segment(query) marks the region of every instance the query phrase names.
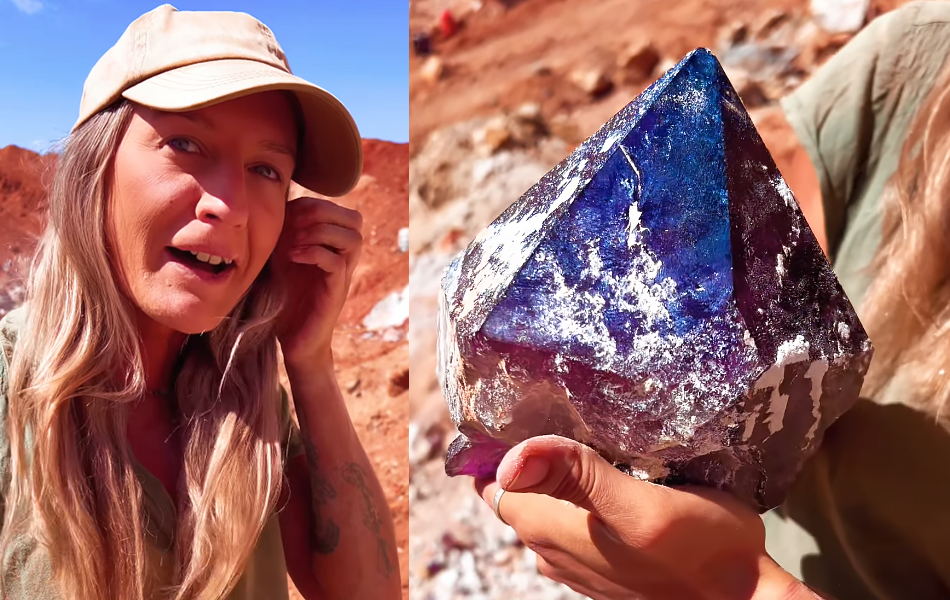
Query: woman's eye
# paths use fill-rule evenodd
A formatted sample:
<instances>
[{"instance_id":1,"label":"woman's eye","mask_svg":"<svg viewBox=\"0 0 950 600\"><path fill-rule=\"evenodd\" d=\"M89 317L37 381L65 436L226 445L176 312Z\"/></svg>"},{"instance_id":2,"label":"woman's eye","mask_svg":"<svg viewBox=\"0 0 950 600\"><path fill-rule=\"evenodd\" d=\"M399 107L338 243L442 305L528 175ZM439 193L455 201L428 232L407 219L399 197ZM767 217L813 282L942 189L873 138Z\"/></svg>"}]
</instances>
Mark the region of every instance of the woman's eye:
<instances>
[{"instance_id":1,"label":"woman's eye","mask_svg":"<svg viewBox=\"0 0 950 600\"><path fill-rule=\"evenodd\" d=\"M260 165L255 167L255 170L266 178L271 179L277 181L281 180L280 174L272 167L265 165Z\"/></svg>"},{"instance_id":2,"label":"woman's eye","mask_svg":"<svg viewBox=\"0 0 950 600\"><path fill-rule=\"evenodd\" d=\"M189 153L197 153L199 149L196 143L186 138L175 138L167 142L169 146L176 150Z\"/></svg>"}]
</instances>

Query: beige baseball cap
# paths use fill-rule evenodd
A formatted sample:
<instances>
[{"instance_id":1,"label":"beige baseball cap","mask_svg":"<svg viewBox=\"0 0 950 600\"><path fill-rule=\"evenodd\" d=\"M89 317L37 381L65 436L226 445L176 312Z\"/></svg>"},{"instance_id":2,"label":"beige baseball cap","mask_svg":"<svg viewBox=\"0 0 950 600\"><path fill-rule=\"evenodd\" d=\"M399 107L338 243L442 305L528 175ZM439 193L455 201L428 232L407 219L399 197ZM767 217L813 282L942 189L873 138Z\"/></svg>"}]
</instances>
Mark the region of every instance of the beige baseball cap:
<instances>
[{"instance_id":1,"label":"beige baseball cap","mask_svg":"<svg viewBox=\"0 0 950 600\"><path fill-rule=\"evenodd\" d=\"M72 130L122 97L153 109L172 112L190 111L250 94L272 90L289 90L299 98L305 124L303 145L298 154L294 181L306 188L327 196L340 196L351 190L359 180L363 159L360 133L350 114L340 101L327 91L292 74L284 53L268 27L250 15L234 12L179 11L167 3L136 19L93 68L85 82L78 120Z\"/></svg>"}]
</instances>

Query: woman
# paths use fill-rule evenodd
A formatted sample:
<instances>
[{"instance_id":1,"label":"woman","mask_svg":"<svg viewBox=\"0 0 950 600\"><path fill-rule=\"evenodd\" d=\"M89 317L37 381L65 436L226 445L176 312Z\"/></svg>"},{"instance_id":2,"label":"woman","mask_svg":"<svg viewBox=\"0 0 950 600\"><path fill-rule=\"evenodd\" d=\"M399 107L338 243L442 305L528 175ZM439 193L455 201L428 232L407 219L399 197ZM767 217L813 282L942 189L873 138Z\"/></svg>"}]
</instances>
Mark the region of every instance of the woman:
<instances>
[{"instance_id":1,"label":"woman","mask_svg":"<svg viewBox=\"0 0 950 600\"><path fill-rule=\"evenodd\" d=\"M948 428L950 321L947 258L950 254L950 63L950 2L914 2L876 19L782 105L799 140L805 169L792 168L785 173L805 213L826 224L828 248L838 276L874 342L876 355L859 403L830 428L818 453L807 463L783 507L760 518L717 490L663 488L625 477L591 451L568 440L549 437L528 440L510 451L498 469L497 482L479 482L482 497L538 552L540 572L596 599L742 599L933 600L950 597L950 488L943 475L950 455Z\"/></svg>"},{"instance_id":2,"label":"woman","mask_svg":"<svg viewBox=\"0 0 950 600\"><path fill-rule=\"evenodd\" d=\"M0 360L0 474L4 486L1 542L3 598L228 599L287 598L287 572L305 598L397 598L400 587L392 526L385 499L351 423L334 375L330 340L361 248L360 215L323 199L303 198L288 204L291 181L329 196L346 194L358 180L362 160L359 134L346 109L327 92L290 74L285 57L269 29L246 14L179 11L165 5L137 19L92 70L85 84L79 120L65 143L49 198L49 223L33 264L26 305L3 319ZM278 341L284 357L300 427L296 427L277 379Z\"/></svg>"}]
</instances>

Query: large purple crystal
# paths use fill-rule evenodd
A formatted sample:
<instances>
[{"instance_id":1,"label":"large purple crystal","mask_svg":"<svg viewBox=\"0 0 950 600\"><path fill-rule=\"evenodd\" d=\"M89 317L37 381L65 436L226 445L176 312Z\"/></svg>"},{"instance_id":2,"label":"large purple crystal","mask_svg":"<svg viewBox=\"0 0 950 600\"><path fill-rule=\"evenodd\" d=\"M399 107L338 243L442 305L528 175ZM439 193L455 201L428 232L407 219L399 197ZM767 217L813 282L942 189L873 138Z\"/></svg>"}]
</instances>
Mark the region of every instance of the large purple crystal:
<instances>
[{"instance_id":1,"label":"large purple crystal","mask_svg":"<svg viewBox=\"0 0 950 600\"><path fill-rule=\"evenodd\" d=\"M826 428L856 401L872 352L866 333L737 95L712 53L697 49L634 100L506 210L449 267L444 277L440 322L439 371L445 397L461 434L451 445L445 468L449 475L492 476L507 449L531 436L553 433L580 440L635 476L665 483L698 483L726 489L759 511L779 505L805 458L819 445Z\"/></svg>"}]
</instances>

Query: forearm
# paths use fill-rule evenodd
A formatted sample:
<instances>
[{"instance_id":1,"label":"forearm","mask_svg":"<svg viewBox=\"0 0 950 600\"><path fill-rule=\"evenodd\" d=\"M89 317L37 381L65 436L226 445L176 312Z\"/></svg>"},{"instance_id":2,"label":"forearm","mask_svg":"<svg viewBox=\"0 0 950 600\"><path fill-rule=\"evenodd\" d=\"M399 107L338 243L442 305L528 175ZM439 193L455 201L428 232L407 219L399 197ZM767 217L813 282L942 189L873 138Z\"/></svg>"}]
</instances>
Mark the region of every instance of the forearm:
<instances>
[{"instance_id":1,"label":"forearm","mask_svg":"<svg viewBox=\"0 0 950 600\"><path fill-rule=\"evenodd\" d=\"M379 599L398 598L400 593L394 529L383 491L355 431L331 366L317 368L296 367L288 364L287 368L309 469L312 521L310 535L314 574L330 599Z\"/></svg>"}]
</instances>

